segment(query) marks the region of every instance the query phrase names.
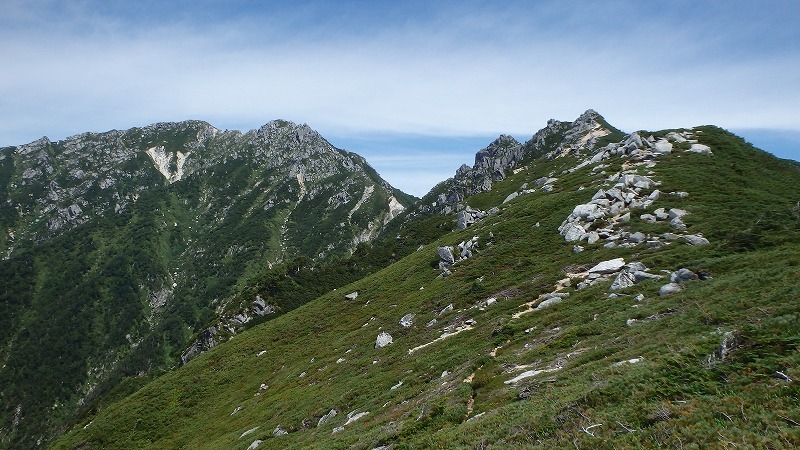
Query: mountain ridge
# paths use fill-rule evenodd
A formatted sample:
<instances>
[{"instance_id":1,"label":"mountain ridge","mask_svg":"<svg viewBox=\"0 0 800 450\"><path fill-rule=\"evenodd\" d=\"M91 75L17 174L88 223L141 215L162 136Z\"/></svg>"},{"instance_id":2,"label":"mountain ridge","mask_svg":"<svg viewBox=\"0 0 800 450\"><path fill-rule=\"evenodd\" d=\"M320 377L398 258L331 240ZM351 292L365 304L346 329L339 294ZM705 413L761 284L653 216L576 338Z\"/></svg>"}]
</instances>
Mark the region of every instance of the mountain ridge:
<instances>
[{"instance_id":1,"label":"mountain ridge","mask_svg":"<svg viewBox=\"0 0 800 450\"><path fill-rule=\"evenodd\" d=\"M423 203L431 204L422 208L426 211L436 211L441 213L460 212L465 206L461 203L467 197L491 190L492 184L504 180L513 171L526 162L556 148L566 151L590 151L597 145L611 139L621 137L622 132L607 123L603 117L590 108L572 122L565 122L553 119L548 120L547 125L538 131L524 143L520 143L514 138L506 134L501 135L486 147L476 152L474 165L470 167L464 164L456 172L454 177L439 184L423 197Z\"/></svg>"},{"instance_id":2,"label":"mountain ridge","mask_svg":"<svg viewBox=\"0 0 800 450\"><path fill-rule=\"evenodd\" d=\"M798 378L796 269L800 231L796 208L800 183L796 170L717 127L638 132L613 137L592 135L595 125L573 134L563 122L551 121L530 147L540 151L525 164L511 157L514 167L487 190L460 197L445 215L451 230L380 271L323 296L207 352L119 401L84 416L53 448L431 448L523 448L703 445L729 442L775 446L800 444L790 422L800 412L793 400ZM431 203L455 184L443 182L402 218L406 223L439 213ZM462 223L457 214L485 210L487 214Z\"/></svg>"}]
</instances>

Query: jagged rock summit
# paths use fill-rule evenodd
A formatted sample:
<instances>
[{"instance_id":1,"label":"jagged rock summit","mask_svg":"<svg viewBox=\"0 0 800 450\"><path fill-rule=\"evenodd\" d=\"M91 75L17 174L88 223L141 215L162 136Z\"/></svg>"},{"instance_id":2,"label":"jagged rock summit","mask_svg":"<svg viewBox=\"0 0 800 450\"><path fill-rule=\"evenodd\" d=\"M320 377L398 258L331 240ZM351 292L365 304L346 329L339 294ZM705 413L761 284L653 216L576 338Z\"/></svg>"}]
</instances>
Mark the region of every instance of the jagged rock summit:
<instances>
[{"instance_id":1,"label":"jagged rock summit","mask_svg":"<svg viewBox=\"0 0 800 450\"><path fill-rule=\"evenodd\" d=\"M493 184L501 181L511 174L520 171L525 164L533 159L547 154L551 158L570 154L577 155L590 152L600 145L620 137L624 134L607 123L603 117L590 108L572 122L564 122L552 119L547 122L547 126L534 134L529 140L522 144L509 135L501 135L485 148L478 151L475 156L475 162L473 166L462 165L456 172L454 177L440 184L429 194L425 196L422 207L426 211L431 211L447 214L464 210L468 206L463 202L466 198L492 189Z\"/></svg>"},{"instance_id":2,"label":"jagged rock summit","mask_svg":"<svg viewBox=\"0 0 800 450\"><path fill-rule=\"evenodd\" d=\"M184 180L205 194L211 202L201 206L217 220L222 220L232 205L217 201L213 191L231 187L234 182L246 188L235 176L241 172L260 173L264 177L253 181L258 189L265 193L258 198L263 209L294 209L322 200L326 203L321 210L323 217L340 207L347 210L346 231L335 244L335 248L327 249L327 242L311 253L307 247L302 250L313 255L346 250L375 236L386 223L409 206L411 199L393 188L378 176L362 157L335 148L306 124L299 125L283 120L274 120L251 132L221 131L202 121L159 123L131 130L81 134L54 143L45 137L26 145L0 149L8 176L5 194L16 213L7 219L14 239L0 242L5 253L13 252L14 244L27 240L41 242L99 216L119 214L136 202L143 192ZM359 210L365 203L370 204L369 220L360 220ZM373 215L372 204L378 201L383 203L382 212Z\"/></svg>"}]
</instances>

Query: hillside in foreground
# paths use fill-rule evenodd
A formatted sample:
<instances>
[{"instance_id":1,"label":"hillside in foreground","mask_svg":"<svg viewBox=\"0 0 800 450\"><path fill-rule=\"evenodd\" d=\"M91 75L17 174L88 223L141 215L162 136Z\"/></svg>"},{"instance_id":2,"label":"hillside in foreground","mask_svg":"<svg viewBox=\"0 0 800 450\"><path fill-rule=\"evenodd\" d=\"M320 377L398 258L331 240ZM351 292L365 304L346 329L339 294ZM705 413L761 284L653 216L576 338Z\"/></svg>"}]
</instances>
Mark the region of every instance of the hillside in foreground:
<instances>
[{"instance_id":1,"label":"hillside in foreground","mask_svg":"<svg viewBox=\"0 0 800 450\"><path fill-rule=\"evenodd\" d=\"M635 133L601 146L594 140L574 139L571 146L555 145L527 158L522 153L515 167L460 198L463 226L386 268L241 334L127 396L88 412L52 448L235 448L602 448L671 446L684 448L733 447L791 448L800 445L800 337L798 269L800 262L800 172L715 126L690 129Z\"/></svg>"}]
</instances>

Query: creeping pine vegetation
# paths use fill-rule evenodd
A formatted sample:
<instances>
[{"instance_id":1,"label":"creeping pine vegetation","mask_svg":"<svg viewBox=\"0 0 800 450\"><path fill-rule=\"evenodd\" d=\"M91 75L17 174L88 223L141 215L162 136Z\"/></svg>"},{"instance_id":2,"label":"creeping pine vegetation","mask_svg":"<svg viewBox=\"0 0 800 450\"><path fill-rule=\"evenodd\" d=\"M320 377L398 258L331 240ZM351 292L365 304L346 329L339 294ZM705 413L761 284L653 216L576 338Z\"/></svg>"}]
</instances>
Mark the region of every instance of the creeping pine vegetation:
<instances>
[{"instance_id":1,"label":"creeping pine vegetation","mask_svg":"<svg viewBox=\"0 0 800 450\"><path fill-rule=\"evenodd\" d=\"M524 160L485 190L463 200L473 211L488 211L460 230L452 213L449 233L431 233L429 242L390 265L238 335L128 394L108 398L80 417L51 447L58 449L203 448L261 449L322 448L622 448L663 446L681 448L795 448L800 441L800 171L714 126L615 137L616 144L581 153L557 147Z\"/></svg>"}]
</instances>

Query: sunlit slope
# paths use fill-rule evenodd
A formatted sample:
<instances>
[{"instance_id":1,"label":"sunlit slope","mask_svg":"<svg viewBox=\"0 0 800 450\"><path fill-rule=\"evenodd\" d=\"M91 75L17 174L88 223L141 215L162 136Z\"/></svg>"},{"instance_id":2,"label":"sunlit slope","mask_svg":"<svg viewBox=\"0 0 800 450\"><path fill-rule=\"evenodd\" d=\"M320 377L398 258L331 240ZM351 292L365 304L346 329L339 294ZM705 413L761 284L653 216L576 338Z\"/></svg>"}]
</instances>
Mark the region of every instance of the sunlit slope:
<instances>
[{"instance_id":1,"label":"sunlit slope","mask_svg":"<svg viewBox=\"0 0 800 450\"><path fill-rule=\"evenodd\" d=\"M583 448L752 445L785 448L799 445L800 282L800 172L713 126L692 130L699 143L709 146L713 155L683 151L677 142L672 153L639 160L613 156L564 174L583 160L572 156L537 160L467 202L481 209L500 205L500 211L459 232L453 232L379 272L240 335L153 382L131 396L82 419L53 448L395 448ZM610 190L626 170L661 184L639 190L640 199L649 198L656 188L661 194L649 205L620 212L620 220L602 218L591 229L613 228L619 239L568 242L558 230L580 205L588 203L599 189ZM609 290L622 271L605 274L594 271L596 264L617 259L644 264L644 273L655 276L619 290ZM467 241L477 242L470 257L449 266L450 276L440 277L438 246L454 246ZM686 212L680 217L686 228L679 231L666 220L644 221L639 216L660 209ZM508 195L544 176L557 178L550 193L537 188L503 204ZM659 296L659 292L682 267L690 270L698 279L676 280L680 291ZM385 332L392 336L392 343L376 349L376 337ZM638 232L647 237L636 245L633 235ZM409 328L399 322L413 313ZM708 239L707 246L687 236ZM355 300L344 296L358 291Z\"/></svg>"}]
</instances>

